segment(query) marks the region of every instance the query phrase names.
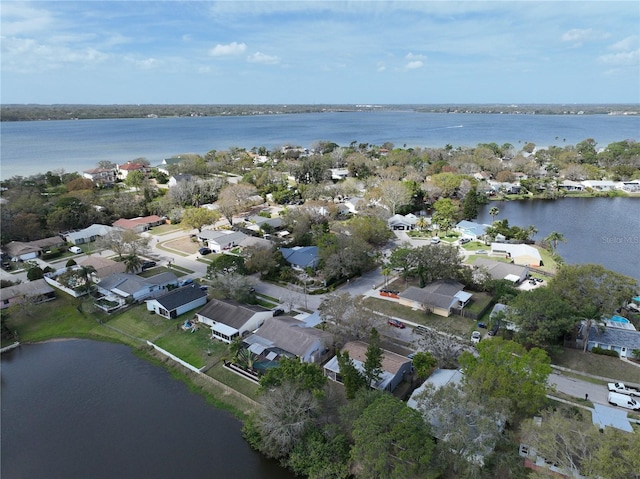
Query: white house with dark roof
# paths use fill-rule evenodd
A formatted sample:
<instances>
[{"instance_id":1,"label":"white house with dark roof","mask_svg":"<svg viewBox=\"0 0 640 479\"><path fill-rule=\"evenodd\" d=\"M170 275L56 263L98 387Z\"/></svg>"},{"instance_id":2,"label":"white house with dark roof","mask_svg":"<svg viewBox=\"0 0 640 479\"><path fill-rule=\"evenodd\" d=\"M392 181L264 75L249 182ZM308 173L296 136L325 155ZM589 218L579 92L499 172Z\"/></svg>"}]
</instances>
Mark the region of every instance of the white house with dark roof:
<instances>
[{"instance_id":1,"label":"white house with dark roof","mask_svg":"<svg viewBox=\"0 0 640 479\"><path fill-rule=\"evenodd\" d=\"M280 356L295 357L304 362L320 364L326 357L331 348L333 341L332 335L324 331L308 326L305 322L289 317L283 316L270 318L252 334L246 337L243 342L247 344L250 351L259 356L272 357L275 362Z\"/></svg>"},{"instance_id":2,"label":"white house with dark roof","mask_svg":"<svg viewBox=\"0 0 640 479\"><path fill-rule=\"evenodd\" d=\"M382 372L379 379L376 383L371 385L375 389L392 392L404 379L408 378L412 371L412 363L410 359L406 357L390 351L383 349L382 363L381 366ZM345 344L340 352L344 353L348 353L355 366L360 372L364 372L364 364L366 360L367 343L360 341L353 341ZM325 364L323 368L325 376L334 381L342 383L338 361L336 356L335 356Z\"/></svg>"},{"instance_id":3,"label":"white house with dark roof","mask_svg":"<svg viewBox=\"0 0 640 479\"><path fill-rule=\"evenodd\" d=\"M220 340L226 343L230 343L236 338L241 337L254 331L258 328L267 320L273 317L273 312L257 305L244 305L232 300L216 300L214 299L196 313L196 317L199 322L208 325L212 331L212 338Z\"/></svg>"},{"instance_id":4,"label":"white house with dark roof","mask_svg":"<svg viewBox=\"0 0 640 479\"><path fill-rule=\"evenodd\" d=\"M435 314L446 317L450 316L453 309L462 309L470 300L473 294L463 291L464 285L454 280L438 280L422 288L411 286L399 294L399 304L413 308L432 312Z\"/></svg>"},{"instance_id":5,"label":"white house with dark roof","mask_svg":"<svg viewBox=\"0 0 640 479\"><path fill-rule=\"evenodd\" d=\"M155 313L168 319L174 319L182 314L206 304L207 300L207 293L201 289L197 284L193 284L172 290L156 298L146 301L147 311L154 311Z\"/></svg>"}]
</instances>

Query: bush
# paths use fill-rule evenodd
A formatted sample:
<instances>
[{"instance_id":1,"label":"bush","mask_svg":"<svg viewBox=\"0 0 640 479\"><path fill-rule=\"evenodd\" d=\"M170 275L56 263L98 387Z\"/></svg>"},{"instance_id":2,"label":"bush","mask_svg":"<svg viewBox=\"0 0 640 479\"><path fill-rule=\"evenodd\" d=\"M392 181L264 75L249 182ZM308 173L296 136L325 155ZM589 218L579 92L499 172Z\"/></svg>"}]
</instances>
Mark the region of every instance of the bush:
<instances>
[{"instance_id":1,"label":"bush","mask_svg":"<svg viewBox=\"0 0 640 479\"><path fill-rule=\"evenodd\" d=\"M640 349L635 349L632 351L632 355L634 359L640 360Z\"/></svg>"},{"instance_id":2,"label":"bush","mask_svg":"<svg viewBox=\"0 0 640 479\"><path fill-rule=\"evenodd\" d=\"M66 264L65 267L69 268L70 267L77 265L77 264L74 259L69 259Z\"/></svg>"},{"instance_id":3,"label":"bush","mask_svg":"<svg viewBox=\"0 0 640 479\"><path fill-rule=\"evenodd\" d=\"M596 354L609 356L619 358L619 354L617 351L613 350L605 349L597 347L593 347L591 351L592 353Z\"/></svg>"},{"instance_id":4,"label":"bush","mask_svg":"<svg viewBox=\"0 0 640 479\"><path fill-rule=\"evenodd\" d=\"M43 278L44 274L43 270L39 267L36 266L29 269L27 273L27 280L32 281Z\"/></svg>"}]
</instances>

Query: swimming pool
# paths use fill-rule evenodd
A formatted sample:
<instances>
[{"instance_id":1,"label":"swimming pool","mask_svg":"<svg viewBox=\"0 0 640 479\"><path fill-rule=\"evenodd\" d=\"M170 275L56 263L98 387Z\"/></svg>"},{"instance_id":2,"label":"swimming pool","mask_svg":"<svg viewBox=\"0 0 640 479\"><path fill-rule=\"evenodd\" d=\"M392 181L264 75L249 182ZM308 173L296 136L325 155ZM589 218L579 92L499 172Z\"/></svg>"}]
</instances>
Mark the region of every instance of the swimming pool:
<instances>
[{"instance_id":1,"label":"swimming pool","mask_svg":"<svg viewBox=\"0 0 640 479\"><path fill-rule=\"evenodd\" d=\"M625 318L617 315L615 315L610 318L610 321L619 323L623 323L628 324L629 322L630 321Z\"/></svg>"}]
</instances>

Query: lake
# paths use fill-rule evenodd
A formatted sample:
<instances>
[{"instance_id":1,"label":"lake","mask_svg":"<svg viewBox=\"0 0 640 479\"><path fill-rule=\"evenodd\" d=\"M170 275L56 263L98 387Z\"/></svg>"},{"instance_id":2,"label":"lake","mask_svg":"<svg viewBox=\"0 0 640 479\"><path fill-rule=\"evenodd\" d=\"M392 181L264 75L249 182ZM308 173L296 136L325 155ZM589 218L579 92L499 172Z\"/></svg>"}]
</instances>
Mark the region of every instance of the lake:
<instances>
[{"instance_id":1,"label":"lake","mask_svg":"<svg viewBox=\"0 0 640 479\"><path fill-rule=\"evenodd\" d=\"M380 145L388 141L399 147L443 147L448 144L457 147L473 147L480 143L494 142L498 144L511 143L518 149L529 141L544 149L551 145L573 145L588 138L596 139L599 147L627 139L640 140L640 116L592 115L526 115L422 113L411 111L381 111L377 112L331 112L307 114L136 119L0 122L0 145L1 163L0 178L5 179L16 175L25 176L61 168L67 171L80 171L92 168L103 159L121 164L139 157L147 158L153 166L171 156L187 153L204 154L212 149L221 150L237 147L249 149L262 146L272 149L288 144L307 147L320 140L331 141L347 147L352 141Z\"/></svg>"},{"instance_id":2,"label":"lake","mask_svg":"<svg viewBox=\"0 0 640 479\"><path fill-rule=\"evenodd\" d=\"M2 355L1 393L2 407L1 476L6 479L23 478L71 479L156 478L174 479L178 477L293 479L294 475L251 449L241 436L241 423L231 415L208 405L204 398L190 392L185 384L171 378L168 371L136 356L127 346L84 340L68 340L26 345Z\"/></svg>"},{"instance_id":3,"label":"lake","mask_svg":"<svg viewBox=\"0 0 640 479\"><path fill-rule=\"evenodd\" d=\"M534 239L541 240L554 231L562 233L567 241L558 245L558 252L568 264L593 263L601 264L608 269L627 275L640 280L640 198L624 197L615 198L566 198L558 200L492 201L481 209L477 222L491 225L492 219L488 211L493 207L497 207L500 212L495 220L508 219L510 224L525 227L532 224L539 230Z\"/></svg>"}]
</instances>

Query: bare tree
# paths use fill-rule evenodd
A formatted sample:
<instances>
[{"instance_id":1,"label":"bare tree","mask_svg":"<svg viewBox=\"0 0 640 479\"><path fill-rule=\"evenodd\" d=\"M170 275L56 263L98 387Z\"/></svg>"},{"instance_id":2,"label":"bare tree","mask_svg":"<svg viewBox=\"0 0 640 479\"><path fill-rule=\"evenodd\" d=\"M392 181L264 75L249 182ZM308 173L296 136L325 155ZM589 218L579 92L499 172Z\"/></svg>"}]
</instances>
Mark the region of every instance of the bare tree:
<instances>
[{"instance_id":1,"label":"bare tree","mask_svg":"<svg viewBox=\"0 0 640 479\"><path fill-rule=\"evenodd\" d=\"M251 196L256 194L256 190L254 186L245 184L226 185L220 192L217 203L221 214L228 220L229 224L232 224L232 219L234 215L242 211L249 206L248 200Z\"/></svg>"},{"instance_id":2,"label":"bare tree","mask_svg":"<svg viewBox=\"0 0 640 479\"><path fill-rule=\"evenodd\" d=\"M351 340L366 340L369 336L371 329L377 325L382 321L380 317L365 307L363 303L363 298L353 298L347 293L342 293L328 296L322 303L319 308L321 317L326 324L327 330L333 334L337 344L343 344Z\"/></svg>"},{"instance_id":3,"label":"bare tree","mask_svg":"<svg viewBox=\"0 0 640 479\"><path fill-rule=\"evenodd\" d=\"M428 351L435 357L438 362L438 367L443 368L455 368L459 367L458 360L459 356L465 349L466 345L459 339L454 336L448 334L425 328L415 342L417 343L417 349L421 350Z\"/></svg>"}]
</instances>

